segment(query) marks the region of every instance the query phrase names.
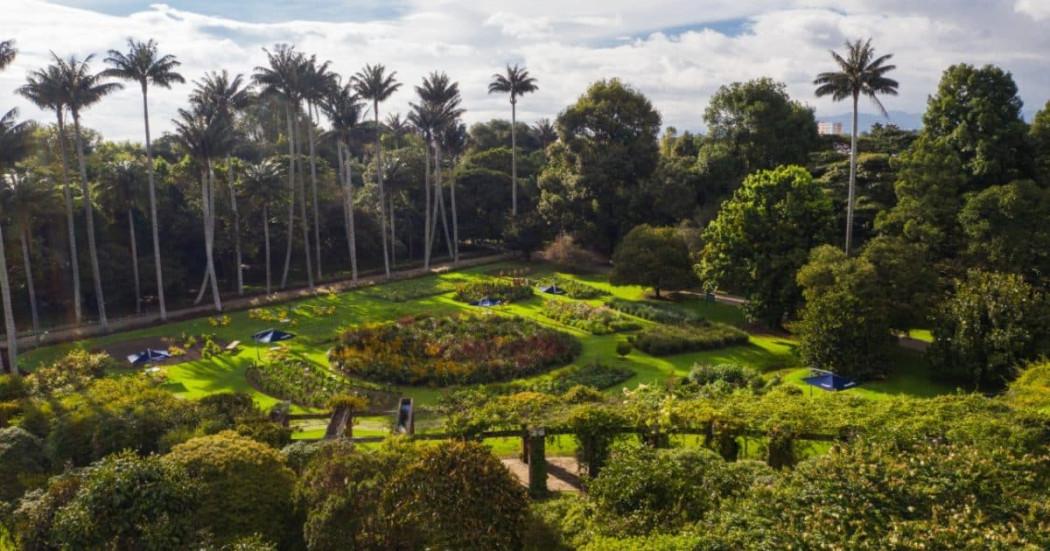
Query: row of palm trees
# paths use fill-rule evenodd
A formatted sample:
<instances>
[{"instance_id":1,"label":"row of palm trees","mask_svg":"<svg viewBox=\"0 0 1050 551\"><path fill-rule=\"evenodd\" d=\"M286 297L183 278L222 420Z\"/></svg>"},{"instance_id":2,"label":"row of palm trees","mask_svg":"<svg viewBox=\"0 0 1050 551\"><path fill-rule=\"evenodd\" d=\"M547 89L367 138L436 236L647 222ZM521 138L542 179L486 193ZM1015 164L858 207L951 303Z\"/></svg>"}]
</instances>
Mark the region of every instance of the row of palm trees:
<instances>
[{"instance_id":1,"label":"row of palm trees","mask_svg":"<svg viewBox=\"0 0 1050 551\"><path fill-rule=\"evenodd\" d=\"M288 161L288 234L280 286L286 288L290 270L296 218L300 218L307 282L312 289L323 276L317 173L318 125L323 113L332 128L322 136L335 142L352 279L358 278L354 209L352 145L364 129L366 109L371 108L374 128L374 161L384 272L389 278L394 260L394 199L386 193L380 106L403 86L383 64L369 65L345 80L330 70L330 65L285 44L266 51L267 64L256 68L249 79L223 71L208 73L194 84L188 107L180 110L174 122L175 140L193 161L198 171L206 263L197 302L210 290L214 309L223 310L215 268L216 194L228 189L233 224L237 293L244 294L240 218L234 184L237 179L262 185L279 177L281 169L272 159L249 165L239 176L229 158L241 137L235 124L238 114L253 102L269 102L282 110L287 125ZM117 80L138 83L142 96L147 179L155 278L160 320L167 319L157 208L156 178L149 112L149 93L152 87L168 88L186 80L178 71L180 63L174 56L161 54L155 41L128 40L126 51L109 50L104 71L92 72L94 56L61 58L53 53L50 65L32 72L18 92L42 109L55 113L75 318L78 324L84 319L68 147L69 121L81 194L98 319L102 330L109 329L99 263L81 119L85 111L124 86ZM423 265L429 269L440 228L453 262L459 261L459 232L454 185L442 185L443 152L453 150L463 133L460 86L443 73L433 72L415 90L417 98L408 117L390 116L385 126L397 143L410 130L423 138L426 160ZM28 154L30 123L16 124L13 110L0 119L0 175ZM488 92L509 94L514 122L518 97L536 90L536 82L523 67L508 66L505 74L495 74ZM127 211L137 311L141 311L135 222L129 199L123 198ZM14 325L6 267L0 265L9 352L14 359ZM272 292L269 201L261 200L266 268L266 291ZM517 214L517 179L516 124L512 124L512 214ZM113 166L115 186L134 185L135 169ZM0 43L0 68L9 64L16 53L11 41ZM38 326L28 253L25 252L35 330ZM217 182L216 164L225 158L225 182ZM540 134L553 136L553 127L547 122ZM309 165L310 197L306 193L306 161ZM313 216L312 233L309 223L308 204ZM0 236L0 263L5 259ZM450 188L447 209L444 187Z\"/></svg>"}]
</instances>

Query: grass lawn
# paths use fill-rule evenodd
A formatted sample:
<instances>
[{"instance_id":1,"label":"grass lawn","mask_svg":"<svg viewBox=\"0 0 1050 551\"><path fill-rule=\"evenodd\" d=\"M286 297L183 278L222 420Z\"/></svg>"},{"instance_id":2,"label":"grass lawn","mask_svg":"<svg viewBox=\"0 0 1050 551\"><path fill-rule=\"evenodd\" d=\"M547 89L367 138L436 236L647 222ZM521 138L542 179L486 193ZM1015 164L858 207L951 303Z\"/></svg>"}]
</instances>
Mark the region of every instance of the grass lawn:
<instances>
[{"instance_id":1,"label":"grass lawn","mask_svg":"<svg viewBox=\"0 0 1050 551\"><path fill-rule=\"evenodd\" d=\"M507 262L385 284L269 307L270 311L287 310L287 324L250 318L247 311L231 313L228 326L216 326L205 318L32 350L22 356L20 363L26 369L54 360L74 348L97 349L116 343L150 337L211 334L223 343L238 340L244 343L238 352L164 367L168 389L180 397L193 399L220 392L248 392L264 409L279 401L252 388L243 376L246 368L255 360L259 351L251 340L252 333L274 326L297 334L297 338L286 343L292 355L321 366L328 366L326 355L341 327L358 323L390 320L412 314L429 313L438 314L477 309L453 300L451 291L458 284L502 270L529 269L530 279L555 274L550 265ZM541 314L543 297L535 296L529 300L492 309L503 314L521 316L576 336L582 342L582 352L575 364L585 364L597 361L629 367L635 374L624 386L661 383L672 377L686 375L695 363L735 363L751 366L766 373L782 375L789 384L799 384L808 371L800 367L794 351L797 343L789 337L759 334L752 335L749 345L658 358L636 350L623 358L616 357L615 346L626 338L622 333L598 336L557 323ZM888 379L848 391L877 399L899 394L928 396L952 390L931 382L920 354L903 350L892 351L894 368ZM733 306L694 299L678 303L677 307L697 313L708 319L738 325L745 324L741 310ZM636 286L611 286L603 274L576 275L557 274L599 288L610 296L586 301L596 305L611 297L629 300L644 300L644 290ZM412 397L418 406L434 405L444 391L438 388L403 387L398 389L403 395ZM354 429L355 435L385 434L389 429L389 421L382 418L366 418ZM307 438L323 435L324 422L301 427L298 437ZM498 452L516 453L517 439L489 442ZM564 439L566 444L554 443L555 451L566 445L571 445L571 439ZM335 313L330 315L317 307L331 308ZM609 393L619 392L619 387L608 389ZM637 320L644 326L654 322Z\"/></svg>"}]
</instances>

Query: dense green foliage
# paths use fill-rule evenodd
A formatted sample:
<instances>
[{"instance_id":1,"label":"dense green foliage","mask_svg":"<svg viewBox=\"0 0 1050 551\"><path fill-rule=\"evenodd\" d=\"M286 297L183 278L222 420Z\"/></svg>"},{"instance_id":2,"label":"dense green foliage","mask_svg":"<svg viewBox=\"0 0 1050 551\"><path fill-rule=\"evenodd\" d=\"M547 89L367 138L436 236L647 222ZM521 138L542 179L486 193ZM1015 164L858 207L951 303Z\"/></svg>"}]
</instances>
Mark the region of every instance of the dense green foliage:
<instances>
[{"instance_id":1,"label":"dense green foliage","mask_svg":"<svg viewBox=\"0 0 1050 551\"><path fill-rule=\"evenodd\" d=\"M934 331L934 342L928 353L934 366L946 375L966 382L974 388L1000 388L1015 376L1015 371L1025 363L1047 352L1047 340L1050 335L1050 323L1045 295L1016 275L971 271L965 280L958 284L954 294L939 310Z\"/></svg>"},{"instance_id":2,"label":"dense green foliage","mask_svg":"<svg viewBox=\"0 0 1050 551\"><path fill-rule=\"evenodd\" d=\"M474 281L457 286L455 294L456 300L471 304L486 299L494 300L503 303L523 300L533 296L533 290L528 281L522 278L491 278L486 280Z\"/></svg>"},{"instance_id":3,"label":"dense green foliage","mask_svg":"<svg viewBox=\"0 0 1050 551\"><path fill-rule=\"evenodd\" d=\"M776 328L801 305L802 297L794 275L807 260L810 249L829 240L832 220L831 203L806 170L795 166L753 173L722 207L717 217L704 232L705 247L697 272L704 285L710 289L719 288L744 294L750 300L746 308L749 315Z\"/></svg>"},{"instance_id":4,"label":"dense green foliage","mask_svg":"<svg viewBox=\"0 0 1050 551\"><path fill-rule=\"evenodd\" d=\"M346 379L321 366L300 359L268 359L252 365L245 371L245 377L253 386L270 395L304 406L323 407L331 397L341 393L352 392L353 386Z\"/></svg>"},{"instance_id":5,"label":"dense green foliage","mask_svg":"<svg viewBox=\"0 0 1050 551\"><path fill-rule=\"evenodd\" d=\"M597 335L636 330L640 328L640 324L627 318L611 308L603 306L595 306L582 302L548 299L543 302L542 311L543 315L560 323Z\"/></svg>"},{"instance_id":6,"label":"dense green foliage","mask_svg":"<svg viewBox=\"0 0 1050 551\"><path fill-rule=\"evenodd\" d=\"M614 298L605 303L608 307L628 314L655 322L673 324L678 323L699 322L704 321L702 317L694 313L683 310L667 303L652 301L630 301Z\"/></svg>"},{"instance_id":7,"label":"dense green foliage","mask_svg":"<svg viewBox=\"0 0 1050 551\"><path fill-rule=\"evenodd\" d=\"M661 290L677 290L696 286L696 281L692 271L688 250L684 241L673 228L657 228L644 224L635 227L625 236L613 255L613 270L609 277L612 284L632 284L653 288L658 298Z\"/></svg>"},{"instance_id":8,"label":"dense green foliage","mask_svg":"<svg viewBox=\"0 0 1050 551\"><path fill-rule=\"evenodd\" d=\"M629 342L636 348L649 354L660 356L714 349L747 344L749 337L747 333L734 327L722 323L702 321L686 325L669 326L663 325L645 328L640 332L629 337Z\"/></svg>"}]
</instances>

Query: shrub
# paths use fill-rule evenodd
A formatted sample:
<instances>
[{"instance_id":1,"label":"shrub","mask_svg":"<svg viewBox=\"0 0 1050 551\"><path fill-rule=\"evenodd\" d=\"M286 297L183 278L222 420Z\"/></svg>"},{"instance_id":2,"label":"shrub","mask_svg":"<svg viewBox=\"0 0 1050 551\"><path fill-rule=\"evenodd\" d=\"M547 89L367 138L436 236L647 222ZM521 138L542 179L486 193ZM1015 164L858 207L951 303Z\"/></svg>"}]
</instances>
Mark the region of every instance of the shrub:
<instances>
[{"instance_id":1,"label":"shrub","mask_svg":"<svg viewBox=\"0 0 1050 551\"><path fill-rule=\"evenodd\" d=\"M46 482L49 463L45 454L43 442L37 437L18 427L0 428L0 502L11 502L18 498L28 489Z\"/></svg>"},{"instance_id":2,"label":"shrub","mask_svg":"<svg viewBox=\"0 0 1050 551\"><path fill-rule=\"evenodd\" d=\"M624 341L619 341L616 346L616 353L622 358L627 356L631 351L633 347L630 342Z\"/></svg>"},{"instance_id":3,"label":"shrub","mask_svg":"<svg viewBox=\"0 0 1050 551\"><path fill-rule=\"evenodd\" d=\"M971 271L966 280L960 283L954 295L940 308L934 330L934 341L928 351L931 364L942 374L971 382L977 388L985 387L1000 388L1016 376L1016 370L1026 362L1034 359L1047 352L1050 341L1050 321L1045 295L1016 275Z\"/></svg>"},{"instance_id":4,"label":"shrub","mask_svg":"<svg viewBox=\"0 0 1050 551\"><path fill-rule=\"evenodd\" d=\"M200 485L200 502L190 515L195 526L208 529L219 542L228 542L257 533L272 541L285 541L289 538L294 474L287 466L280 452L248 438L227 431L213 435L196 438L177 446L164 458L165 462L183 471Z\"/></svg>"},{"instance_id":5,"label":"shrub","mask_svg":"<svg viewBox=\"0 0 1050 551\"><path fill-rule=\"evenodd\" d=\"M698 286L698 282L693 273L688 249L685 242L674 228L659 228L643 224L633 228L618 246L613 256L613 268L609 281L616 285L634 284L655 289L655 297L660 297L661 290L675 290Z\"/></svg>"},{"instance_id":6,"label":"shrub","mask_svg":"<svg viewBox=\"0 0 1050 551\"><path fill-rule=\"evenodd\" d=\"M27 396L28 392L23 377L16 375L0 374L0 401L11 401L18 400Z\"/></svg>"},{"instance_id":7,"label":"shrub","mask_svg":"<svg viewBox=\"0 0 1050 551\"><path fill-rule=\"evenodd\" d=\"M168 465L157 456L141 457L131 452L122 452L106 458L81 474L73 496L63 495L62 480L58 480L57 497L69 497L68 502L58 507L50 524L44 519L36 519L44 525L36 527L45 534L44 540L54 547L66 549L124 549L165 550L189 547L193 540L197 526L191 513L198 505L195 483L184 472ZM23 506L20 510L26 514L31 507ZM49 508L46 502L38 505Z\"/></svg>"},{"instance_id":8,"label":"shrub","mask_svg":"<svg viewBox=\"0 0 1050 551\"><path fill-rule=\"evenodd\" d=\"M694 364L688 376L689 382L699 385L706 385L721 382L733 387L744 387L762 383L762 376L753 369L735 364L720 364L716 365L702 364Z\"/></svg>"},{"instance_id":9,"label":"shrub","mask_svg":"<svg viewBox=\"0 0 1050 551\"><path fill-rule=\"evenodd\" d=\"M593 387L584 385L575 385L562 394L561 399L565 402L571 404L593 403L604 402L606 398L605 394Z\"/></svg>"},{"instance_id":10,"label":"shrub","mask_svg":"<svg viewBox=\"0 0 1050 551\"><path fill-rule=\"evenodd\" d=\"M633 316L660 323L672 324L704 322L704 318L700 315L679 309L674 306L665 303L645 301L631 301L617 298L613 298L605 302L608 307Z\"/></svg>"},{"instance_id":11,"label":"shrub","mask_svg":"<svg viewBox=\"0 0 1050 551\"><path fill-rule=\"evenodd\" d=\"M119 367L118 363L106 353L93 353L80 349L75 349L62 358L50 364L42 366L26 377L26 384L31 394L40 395L58 392L70 392L82 389L88 386L92 381L105 375L106 371Z\"/></svg>"},{"instance_id":12,"label":"shrub","mask_svg":"<svg viewBox=\"0 0 1050 551\"><path fill-rule=\"evenodd\" d=\"M453 441L423 448L419 453L419 458L395 474L384 498L385 508L398 514L404 530L416 542L411 548L455 549L511 549L520 547L529 505L525 491L506 467L484 446L478 443Z\"/></svg>"},{"instance_id":13,"label":"shrub","mask_svg":"<svg viewBox=\"0 0 1050 551\"><path fill-rule=\"evenodd\" d=\"M458 316L428 317L360 326L346 330L341 337L341 344L331 351L329 357L333 366L348 376L399 384L431 384L435 385L472 384L529 376L572 361L579 352L580 344L570 336L522 319L491 315L460 315Z\"/></svg>"},{"instance_id":14,"label":"shrub","mask_svg":"<svg viewBox=\"0 0 1050 551\"><path fill-rule=\"evenodd\" d=\"M304 406L323 408L334 395L353 393L354 387L349 381L325 368L301 359L290 359L269 361L249 366L244 374L252 385L266 394Z\"/></svg>"},{"instance_id":15,"label":"shrub","mask_svg":"<svg viewBox=\"0 0 1050 551\"><path fill-rule=\"evenodd\" d=\"M715 349L746 344L750 341L747 333L729 325L713 322L705 322L700 324L676 326L658 326L645 329L637 335L633 335L628 338L634 347L652 355L661 356Z\"/></svg>"},{"instance_id":16,"label":"shrub","mask_svg":"<svg viewBox=\"0 0 1050 551\"><path fill-rule=\"evenodd\" d=\"M403 302L442 295L455 289L450 282L434 277L425 277L378 285L373 285L360 290L359 293L371 297L392 302Z\"/></svg>"},{"instance_id":17,"label":"shrub","mask_svg":"<svg viewBox=\"0 0 1050 551\"><path fill-rule=\"evenodd\" d=\"M607 389L628 380L634 376L634 371L626 367L608 365L596 362L592 362L582 365L573 365L557 371L549 376L537 380L523 381L516 381L508 383L488 385L484 390L497 394L505 394L524 391L531 391L552 394L562 394L577 386L583 386L598 390Z\"/></svg>"},{"instance_id":18,"label":"shrub","mask_svg":"<svg viewBox=\"0 0 1050 551\"><path fill-rule=\"evenodd\" d=\"M1050 362L1042 361L1029 365L1021 371L1020 376L1009 385L1005 398L1013 405L1017 407L1040 410L1050 413Z\"/></svg>"},{"instance_id":19,"label":"shrub","mask_svg":"<svg viewBox=\"0 0 1050 551\"><path fill-rule=\"evenodd\" d=\"M582 302L559 300L545 300L542 309L543 315L560 323L598 335L635 330L641 325L624 317L615 311L606 307L598 307Z\"/></svg>"},{"instance_id":20,"label":"shrub","mask_svg":"<svg viewBox=\"0 0 1050 551\"><path fill-rule=\"evenodd\" d=\"M602 258L597 254L588 250L577 244L574 238L570 235L564 233L557 236L540 254L541 258L571 272L581 272L590 270L603 263Z\"/></svg>"},{"instance_id":21,"label":"shrub","mask_svg":"<svg viewBox=\"0 0 1050 551\"><path fill-rule=\"evenodd\" d=\"M473 281L457 286L455 296L456 300L467 303L474 303L486 298L497 300L504 303L524 300L530 298L533 294L533 290L526 278L487 278Z\"/></svg>"}]
</instances>

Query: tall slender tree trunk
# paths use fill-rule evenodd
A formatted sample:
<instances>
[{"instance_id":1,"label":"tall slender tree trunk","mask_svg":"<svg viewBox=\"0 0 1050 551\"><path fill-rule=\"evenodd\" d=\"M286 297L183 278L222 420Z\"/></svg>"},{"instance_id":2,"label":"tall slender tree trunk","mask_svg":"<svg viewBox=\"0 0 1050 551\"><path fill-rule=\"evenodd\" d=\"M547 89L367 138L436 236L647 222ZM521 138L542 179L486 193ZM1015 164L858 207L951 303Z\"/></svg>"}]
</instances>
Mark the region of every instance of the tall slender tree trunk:
<instances>
[{"instance_id":1,"label":"tall slender tree trunk","mask_svg":"<svg viewBox=\"0 0 1050 551\"><path fill-rule=\"evenodd\" d=\"M846 228L845 251L848 257L851 253L853 230L853 222L857 165L858 119L858 94L853 94L853 105L851 139L850 170L847 205L847 217Z\"/></svg>"},{"instance_id":2,"label":"tall slender tree trunk","mask_svg":"<svg viewBox=\"0 0 1050 551\"><path fill-rule=\"evenodd\" d=\"M517 169L516 156L517 152L516 143L516 100L512 94L511 98L512 112L512 124L511 128L512 146L512 215L516 217L518 213L517 202Z\"/></svg>"},{"instance_id":3,"label":"tall slender tree trunk","mask_svg":"<svg viewBox=\"0 0 1050 551\"><path fill-rule=\"evenodd\" d=\"M309 219L307 215L307 204L305 190L306 185L305 166L300 160L299 166L300 172L300 184L298 188L300 208L300 214L303 221L302 226L302 233L304 248L304 253L307 272L308 287L312 290L315 286L310 239L310 230ZM296 153L297 157L301 157L301 141L296 138ZM297 130L299 125L295 125Z\"/></svg>"},{"instance_id":4,"label":"tall slender tree trunk","mask_svg":"<svg viewBox=\"0 0 1050 551\"><path fill-rule=\"evenodd\" d=\"M358 265L357 260L356 235L354 205L353 174L349 145L345 146L346 166L346 196L349 226L349 234L348 238L349 242L351 267L351 275L352 281L356 282L358 278Z\"/></svg>"},{"instance_id":5,"label":"tall slender tree trunk","mask_svg":"<svg viewBox=\"0 0 1050 551\"><path fill-rule=\"evenodd\" d=\"M264 204L263 207L263 219L264 241L266 272L266 294L269 295L272 293L271 256L269 225L268 205Z\"/></svg>"},{"instance_id":6,"label":"tall slender tree trunk","mask_svg":"<svg viewBox=\"0 0 1050 551\"><path fill-rule=\"evenodd\" d=\"M390 192L388 199L390 223L390 255L391 259L390 261L392 269L396 269L396 250L397 244L395 219L394 194Z\"/></svg>"},{"instance_id":7,"label":"tall slender tree trunk","mask_svg":"<svg viewBox=\"0 0 1050 551\"><path fill-rule=\"evenodd\" d=\"M286 288L289 274L294 238L295 184L295 159L294 136L295 137L291 102L286 107L287 125L289 149L289 166L288 170L289 184L289 203L288 214L287 245L284 265L281 282L281 289Z\"/></svg>"},{"instance_id":8,"label":"tall slender tree trunk","mask_svg":"<svg viewBox=\"0 0 1050 551\"><path fill-rule=\"evenodd\" d=\"M449 181L450 193L450 204L452 223L452 248L453 252L452 257L453 264L457 264L459 261L459 245L458 222L455 187L455 179L450 177Z\"/></svg>"},{"instance_id":9,"label":"tall slender tree trunk","mask_svg":"<svg viewBox=\"0 0 1050 551\"><path fill-rule=\"evenodd\" d=\"M132 264L134 283L134 288L136 300L136 313L141 313L141 292L139 271L138 264L138 259L137 242L134 225L134 221L132 209L128 208L127 213L129 234L130 252L132 259Z\"/></svg>"},{"instance_id":10,"label":"tall slender tree trunk","mask_svg":"<svg viewBox=\"0 0 1050 551\"><path fill-rule=\"evenodd\" d=\"M431 260L431 201L431 190L430 185L431 173L430 154L431 144L429 138L426 138L424 146L425 154L425 184L424 182L425 194L424 227L424 269L429 271Z\"/></svg>"},{"instance_id":11,"label":"tall slender tree trunk","mask_svg":"<svg viewBox=\"0 0 1050 551\"><path fill-rule=\"evenodd\" d=\"M108 323L102 286L101 276L98 259L90 191L87 178L86 162L83 150L83 142L78 113L75 109L72 113L74 122L75 139L77 152L88 238L89 252L92 268L97 307L100 325L103 331L108 331Z\"/></svg>"},{"instance_id":12,"label":"tall slender tree trunk","mask_svg":"<svg viewBox=\"0 0 1050 551\"><path fill-rule=\"evenodd\" d=\"M227 186L230 194L231 208L234 219L234 236L236 267L237 289L238 296L243 296L244 292L243 263L241 240L240 221L236 192L234 184L235 178L233 175L234 168L230 157L227 155L227 167L228 181Z\"/></svg>"},{"instance_id":13,"label":"tall slender tree trunk","mask_svg":"<svg viewBox=\"0 0 1050 551\"><path fill-rule=\"evenodd\" d=\"M214 191L215 181L214 172L210 159L207 163L207 172L204 176L205 185L203 187L203 203L206 207L205 214L205 227L207 271L209 275L214 307L217 312L222 312L222 303L215 270L214 255Z\"/></svg>"},{"instance_id":14,"label":"tall slender tree trunk","mask_svg":"<svg viewBox=\"0 0 1050 551\"><path fill-rule=\"evenodd\" d=\"M388 279L391 275L390 264L390 256L388 251L387 236L386 219L384 211L385 197L383 181L381 133L381 125L380 127L378 100L374 100L374 109L376 140L376 168L379 198L379 215L381 227L381 231L382 251L384 264L385 275Z\"/></svg>"},{"instance_id":15,"label":"tall slender tree trunk","mask_svg":"<svg viewBox=\"0 0 1050 551\"><path fill-rule=\"evenodd\" d=\"M435 198L434 211L432 217L432 222L433 226L431 232L432 238L436 239L436 224L439 217L441 221L446 244L448 248L449 259L453 258L453 252L452 243L445 211L443 190L441 184L441 168L440 164L441 154L440 146L435 145L435 169L434 178Z\"/></svg>"},{"instance_id":16,"label":"tall slender tree trunk","mask_svg":"<svg viewBox=\"0 0 1050 551\"><path fill-rule=\"evenodd\" d=\"M17 331L14 317L6 259L2 227L0 227L0 299L2 299L5 328L7 340L7 352L10 371L16 375L20 374L17 362Z\"/></svg>"},{"instance_id":17,"label":"tall slender tree trunk","mask_svg":"<svg viewBox=\"0 0 1050 551\"><path fill-rule=\"evenodd\" d=\"M166 322L167 316L166 303L163 279L162 260L162 255L159 242L159 226L155 185L154 166L151 145L151 139L146 84L142 83L143 108L147 159L148 191L151 221L151 228L155 266L155 272L160 319Z\"/></svg>"},{"instance_id":18,"label":"tall slender tree trunk","mask_svg":"<svg viewBox=\"0 0 1050 551\"><path fill-rule=\"evenodd\" d=\"M39 315L33 275L29 241L29 228L27 223L20 233L20 239L29 299L30 303L33 334L40 334Z\"/></svg>"},{"instance_id":19,"label":"tall slender tree trunk","mask_svg":"<svg viewBox=\"0 0 1050 551\"><path fill-rule=\"evenodd\" d=\"M58 141L61 160L61 172L63 183L63 195L66 213L70 263L73 282L73 301L76 323L81 324L83 319L81 286L73 204L72 194L69 182L69 164L66 146L66 133L64 119L62 111L58 109L57 113L58 131Z\"/></svg>"},{"instance_id":20,"label":"tall slender tree trunk","mask_svg":"<svg viewBox=\"0 0 1050 551\"><path fill-rule=\"evenodd\" d=\"M313 108L312 102L307 102L308 126L311 183L314 223L314 237L316 256L317 276L318 282L323 278L321 244L320 236L319 211L316 162Z\"/></svg>"}]
</instances>

